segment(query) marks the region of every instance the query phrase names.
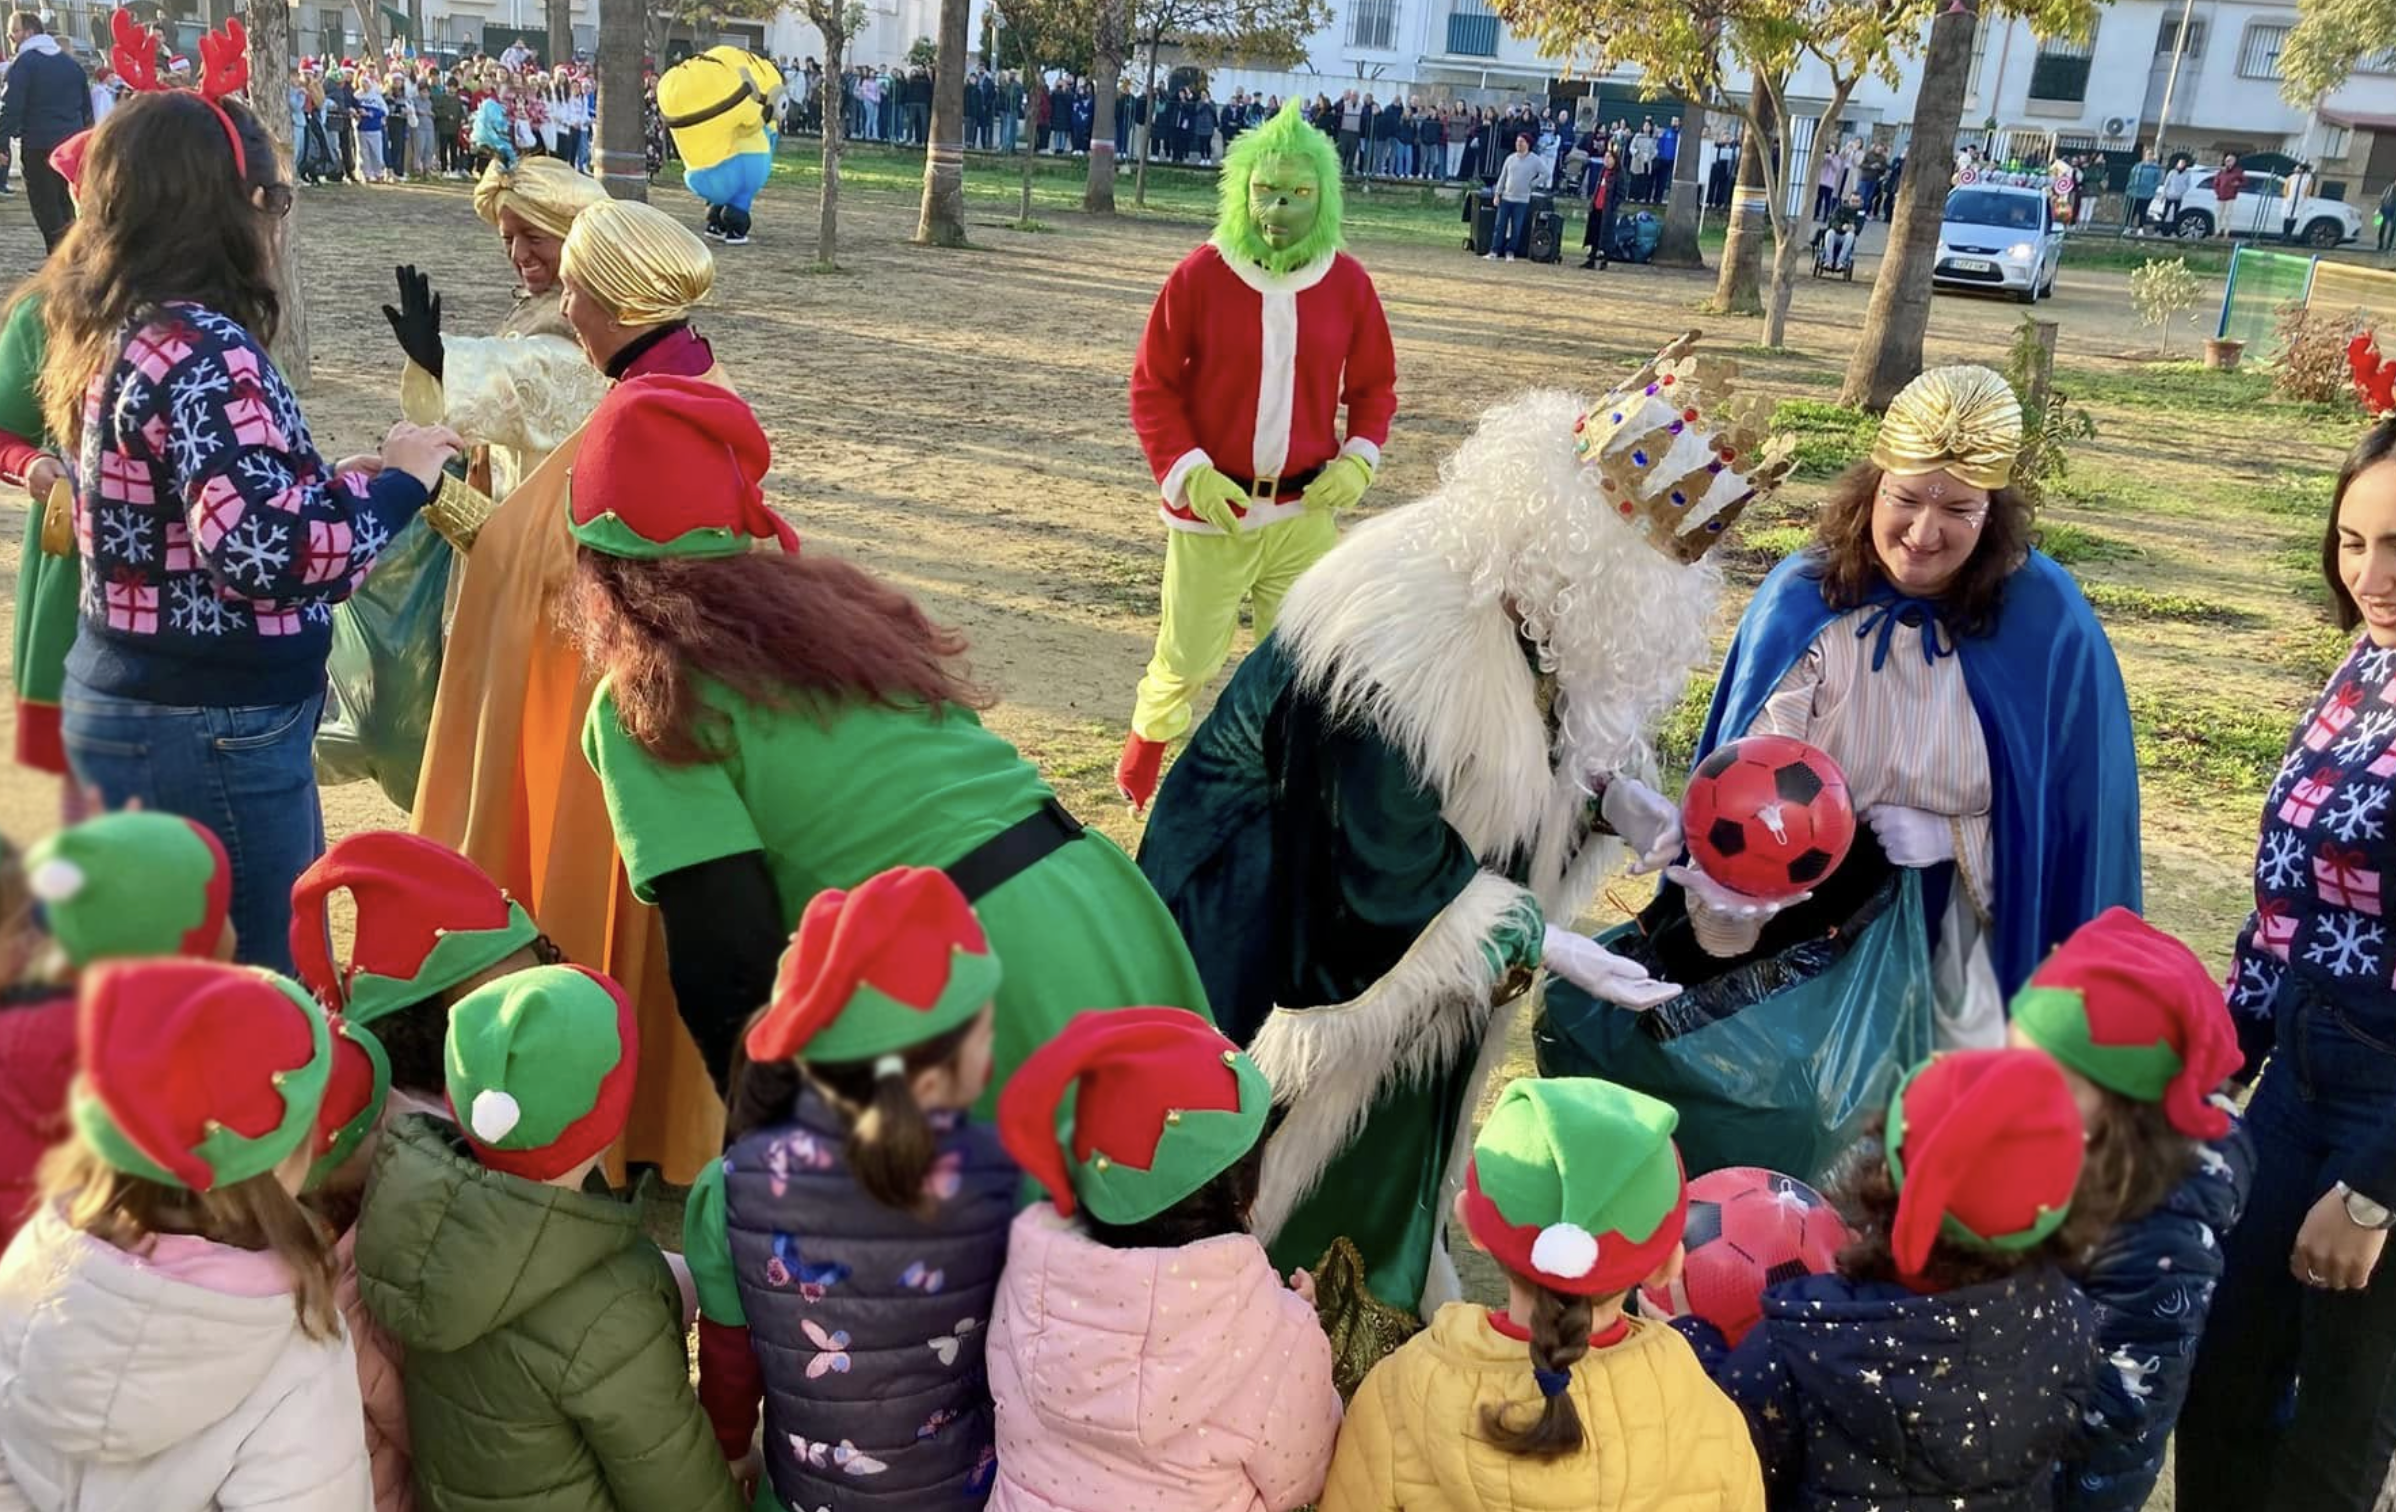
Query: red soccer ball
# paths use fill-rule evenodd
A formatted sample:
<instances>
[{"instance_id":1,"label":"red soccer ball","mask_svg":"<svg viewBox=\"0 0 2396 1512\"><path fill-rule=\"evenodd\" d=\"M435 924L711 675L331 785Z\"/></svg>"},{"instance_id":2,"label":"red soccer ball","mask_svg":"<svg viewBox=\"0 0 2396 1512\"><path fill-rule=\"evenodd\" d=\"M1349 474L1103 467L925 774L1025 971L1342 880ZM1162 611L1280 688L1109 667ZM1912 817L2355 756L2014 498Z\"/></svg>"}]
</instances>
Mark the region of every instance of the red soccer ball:
<instances>
[{"instance_id":1,"label":"red soccer ball","mask_svg":"<svg viewBox=\"0 0 2396 1512\"><path fill-rule=\"evenodd\" d=\"M1761 1294L1772 1283L1831 1270L1838 1252L1852 1237L1837 1213L1817 1191L1795 1178L1750 1166L1717 1170L1691 1181L1684 1243L1688 1252L1682 1278L1667 1287L1643 1287L1640 1313L1650 1317L1692 1315L1714 1324L1734 1347L1761 1318Z\"/></svg>"},{"instance_id":2,"label":"red soccer ball","mask_svg":"<svg viewBox=\"0 0 2396 1512\"><path fill-rule=\"evenodd\" d=\"M1762 734L1729 741L1709 755L1693 773L1682 803L1686 844L1705 873L1728 889L1769 903L1803 894L1834 871L1847 856L1857 825L1843 772L1824 751L1794 738Z\"/></svg>"}]
</instances>

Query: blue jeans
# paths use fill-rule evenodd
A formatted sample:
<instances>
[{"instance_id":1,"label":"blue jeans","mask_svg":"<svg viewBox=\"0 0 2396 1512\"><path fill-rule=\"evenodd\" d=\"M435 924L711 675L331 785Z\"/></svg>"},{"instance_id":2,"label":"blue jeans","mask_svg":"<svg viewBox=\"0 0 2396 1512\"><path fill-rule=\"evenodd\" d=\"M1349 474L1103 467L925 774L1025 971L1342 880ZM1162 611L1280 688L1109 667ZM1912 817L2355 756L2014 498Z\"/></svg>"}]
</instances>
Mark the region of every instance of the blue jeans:
<instances>
[{"instance_id":1,"label":"blue jeans","mask_svg":"<svg viewBox=\"0 0 2396 1512\"><path fill-rule=\"evenodd\" d=\"M1520 256L1527 255L1530 204L1526 202L1515 202L1500 200L1491 252Z\"/></svg>"},{"instance_id":2,"label":"blue jeans","mask_svg":"<svg viewBox=\"0 0 2396 1512\"><path fill-rule=\"evenodd\" d=\"M70 676L63 691L62 738L77 781L98 791L112 810L138 798L144 808L189 818L208 827L223 844L233 871L230 918L238 937L238 960L288 973L292 970L290 890L299 876L324 850L324 830L311 748L324 703L321 692L297 703L243 707L174 706L131 700L93 691Z\"/></svg>"},{"instance_id":3,"label":"blue jeans","mask_svg":"<svg viewBox=\"0 0 2396 1512\"><path fill-rule=\"evenodd\" d=\"M2370 1512L2396 1449L2396 1253L2384 1255L2365 1290L2327 1291L2303 1285L2290 1271L2295 1239L2311 1207L2383 1132L2396 1105L2396 1025L2358 1022L2352 1009L2289 969L2275 1003L2276 1049L2246 1115L2257 1155L2248 1208L2224 1243L2225 1271L2211 1308L2175 1441L2177 1512Z\"/></svg>"}]
</instances>

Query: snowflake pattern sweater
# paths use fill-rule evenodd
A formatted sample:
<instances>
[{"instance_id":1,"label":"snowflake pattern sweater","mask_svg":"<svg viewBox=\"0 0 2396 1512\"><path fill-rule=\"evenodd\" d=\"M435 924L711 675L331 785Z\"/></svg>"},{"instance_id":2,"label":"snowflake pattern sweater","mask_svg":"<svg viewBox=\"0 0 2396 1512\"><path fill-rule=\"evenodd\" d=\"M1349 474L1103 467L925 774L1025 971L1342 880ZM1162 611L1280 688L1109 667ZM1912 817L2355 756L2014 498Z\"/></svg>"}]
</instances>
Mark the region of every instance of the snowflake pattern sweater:
<instances>
[{"instance_id":1,"label":"snowflake pattern sweater","mask_svg":"<svg viewBox=\"0 0 2396 1512\"><path fill-rule=\"evenodd\" d=\"M93 377L85 401L73 523L83 568L78 635L66 667L71 676L101 694L177 705L250 706L299 702L321 688L333 608L358 586L389 539L427 500L425 487L403 472L335 474L315 449L295 398L263 349L238 322L197 304L173 304L129 330L116 362Z\"/></svg>"}]
</instances>

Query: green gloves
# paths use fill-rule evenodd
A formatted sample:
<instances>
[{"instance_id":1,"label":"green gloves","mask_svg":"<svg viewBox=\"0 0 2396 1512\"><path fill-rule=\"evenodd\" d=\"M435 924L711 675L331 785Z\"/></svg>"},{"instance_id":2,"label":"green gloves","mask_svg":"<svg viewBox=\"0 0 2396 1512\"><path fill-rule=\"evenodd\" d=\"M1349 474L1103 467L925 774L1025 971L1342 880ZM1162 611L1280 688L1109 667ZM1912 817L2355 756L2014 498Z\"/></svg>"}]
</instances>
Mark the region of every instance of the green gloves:
<instances>
[{"instance_id":1,"label":"green gloves","mask_svg":"<svg viewBox=\"0 0 2396 1512\"><path fill-rule=\"evenodd\" d=\"M1537 969L1544 959L1546 925L1542 910L1535 897L1526 891L1517 891L1501 918L1481 945L1483 959L1493 982L1503 980L1514 968Z\"/></svg>"},{"instance_id":2,"label":"green gloves","mask_svg":"<svg viewBox=\"0 0 2396 1512\"><path fill-rule=\"evenodd\" d=\"M1243 527L1233 506L1245 506L1249 497L1246 489L1232 479L1210 466L1200 466L1190 472L1184 483L1184 495L1187 506L1197 518L1228 534L1238 534Z\"/></svg>"},{"instance_id":3,"label":"green gloves","mask_svg":"<svg viewBox=\"0 0 2396 1512\"><path fill-rule=\"evenodd\" d=\"M1373 469L1363 458L1352 454L1344 454L1328 464L1303 493L1302 501L1308 509L1334 511L1351 508L1360 501L1373 480Z\"/></svg>"}]
</instances>

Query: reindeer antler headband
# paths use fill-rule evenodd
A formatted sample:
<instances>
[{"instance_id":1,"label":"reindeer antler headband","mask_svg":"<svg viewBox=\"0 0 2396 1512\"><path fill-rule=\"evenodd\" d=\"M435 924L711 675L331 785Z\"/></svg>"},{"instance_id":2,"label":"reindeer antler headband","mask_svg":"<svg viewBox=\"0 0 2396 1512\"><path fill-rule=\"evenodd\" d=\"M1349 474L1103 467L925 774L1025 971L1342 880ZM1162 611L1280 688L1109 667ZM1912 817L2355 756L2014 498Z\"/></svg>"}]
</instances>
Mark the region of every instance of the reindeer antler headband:
<instances>
[{"instance_id":1,"label":"reindeer antler headband","mask_svg":"<svg viewBox=\"0 0 2396 1512\"><path fill-rule=\"evenodd\" d=\"M199 45L203 68L198 85L189 92L196 93L221 122L233 154L237 183L247 184L247 156L236 125L218 101L245 89L249 76L246 32L240 19L229 17L220 30L204 34ZM159 79L157 66L160 38L156 32L140 24L128 11L120 9L111 14L112 66L133 92L162 93L178 88Z\"/></svg>"},{"instance_id":2,"label":"reindeer antler headband","mask_svg":"<svg viewBox=\"0 0 2396 1512\"><path fill-rule=\"evenodd\" d=\"M2367 416L2375 421L2396 414L2396 361L2381 357L2375 336L2367 331L2356 335L2348 345L2347 354L2354 387Z\"/></svg>"}]
</instances>

